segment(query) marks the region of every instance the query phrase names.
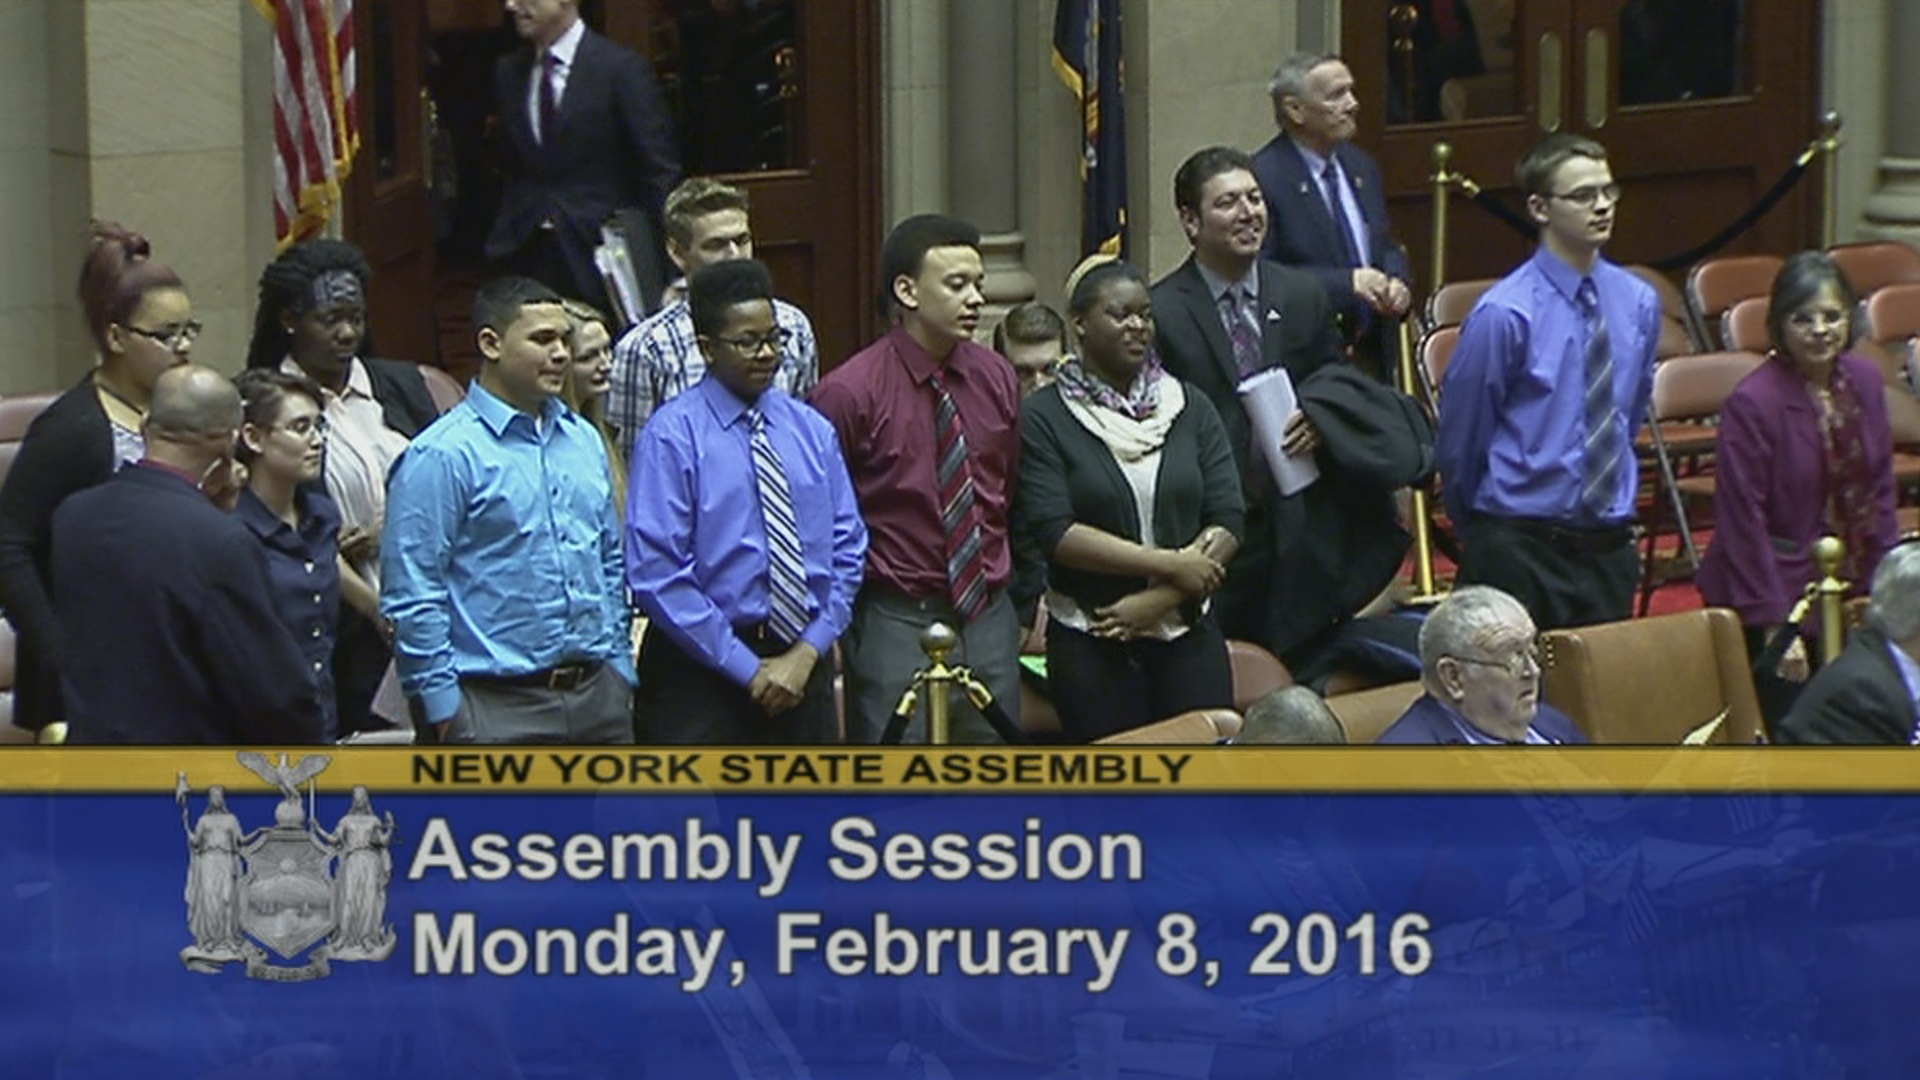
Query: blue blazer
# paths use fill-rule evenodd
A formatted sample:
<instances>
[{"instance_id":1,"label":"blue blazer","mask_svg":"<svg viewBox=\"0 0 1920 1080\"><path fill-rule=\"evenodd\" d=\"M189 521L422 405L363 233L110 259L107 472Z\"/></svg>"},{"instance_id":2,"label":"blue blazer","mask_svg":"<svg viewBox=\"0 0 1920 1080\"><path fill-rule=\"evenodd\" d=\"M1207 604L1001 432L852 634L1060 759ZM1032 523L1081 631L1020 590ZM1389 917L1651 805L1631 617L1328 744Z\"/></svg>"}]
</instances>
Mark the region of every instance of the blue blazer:
<instances>
[{"instance_id":1,"label":"blue blazer","mask_svg":"<svg viewBox=\"0 0 1920 1080\"><path fill-rule=\"evenodd\" d=\"M1351 268L1345 264L1344 249L1316 178L1310 174L1306 161L1287 135L1282 132L1252 156L1253 170L1268 206L1269 224L1262 257L1306 271L1321 282L1338 313L1357 313L1362 305L1351 290ZM1340 143L1334 154L1353 189L1364 220L1369 264L1402 281L1410 281L1406 251L1392 238L1380 170L1369 154L1350 143Z\"/></svg>"},{"instance_id":2,"label":"blue blazer","mask_svg":"<svg viewBox=\"0 0 1920 1080\"><path fill-rule=\"evenodd\" d=\"M1429 694L1422 694L1403 715L1376 740L1377 744L1426 745L1466 745L1466 741L1460 734L1444 706ZM1541 703L1532 726L1556 744L1584 744L1590 742L1568 716L1549 705Z\"/></svg>"}]
</instances>

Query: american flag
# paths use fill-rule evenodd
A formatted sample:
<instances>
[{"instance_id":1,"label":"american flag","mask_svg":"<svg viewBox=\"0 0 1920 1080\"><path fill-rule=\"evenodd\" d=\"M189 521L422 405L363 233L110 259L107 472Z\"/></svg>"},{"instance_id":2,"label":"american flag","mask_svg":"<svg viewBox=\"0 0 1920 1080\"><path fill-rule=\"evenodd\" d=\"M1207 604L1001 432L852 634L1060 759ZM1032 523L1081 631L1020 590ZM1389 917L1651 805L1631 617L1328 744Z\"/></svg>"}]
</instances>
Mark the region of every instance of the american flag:
<instances>
[{"instance_id":1,"label":"american flag","mask_svg":"<svg viewBox=\"0 0 1920 1080\"><path fill-rule=\"evenodd\" d=\"M352 22L353 0L251 0L273 28L275 43L273 66L275 155L273 186L276 234L281 248L316 235L325 227L337 204L359 142L355 103L355 59Z\"/></svg>"}]
</instances>

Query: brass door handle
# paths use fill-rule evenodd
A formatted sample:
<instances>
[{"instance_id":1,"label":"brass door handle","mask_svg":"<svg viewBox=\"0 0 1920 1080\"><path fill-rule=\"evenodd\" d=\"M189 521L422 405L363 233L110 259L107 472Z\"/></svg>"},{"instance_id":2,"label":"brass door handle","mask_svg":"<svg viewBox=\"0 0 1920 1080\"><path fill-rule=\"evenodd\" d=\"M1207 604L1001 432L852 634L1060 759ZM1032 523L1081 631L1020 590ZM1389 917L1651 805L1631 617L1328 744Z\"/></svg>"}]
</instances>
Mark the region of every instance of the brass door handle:
<instances>
[{"instance_id":1,"label":"brass door handle","mask_svg":"<svg viewBox=\"0 0 1920 1080\"><path fill-rule=\"evenodd\" d=\"M1559 130L1562 124L1562 91L1565 61L1563 43L1558 33L1549 32L1541 35L1538 44L1538 124L1543 131L1552 132Z\"/></svg>"}]
</instances>

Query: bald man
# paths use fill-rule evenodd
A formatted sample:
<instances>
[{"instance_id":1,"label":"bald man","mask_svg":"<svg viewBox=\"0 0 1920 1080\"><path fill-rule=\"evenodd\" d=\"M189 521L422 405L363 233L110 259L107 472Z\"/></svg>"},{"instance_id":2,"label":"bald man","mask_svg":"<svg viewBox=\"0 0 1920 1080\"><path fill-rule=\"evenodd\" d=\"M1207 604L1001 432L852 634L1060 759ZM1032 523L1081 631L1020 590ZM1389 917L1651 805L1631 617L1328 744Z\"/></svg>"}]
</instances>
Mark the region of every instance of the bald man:
<instances>
[{"instance_id":1,"label":"bald man","mask_svg":"<svg viewBox=\"0 0 1920 1080\"><path fill-rule=\"evenodd\" d=\"M53 516L52 598L62 631L63 693L72 743L285 744L322 741L321 686L271 602L262 549L242 522L225 512L241 481L232 453L242 414L239 394L225 377L208 368L183 364L160 375L143 428L147 456L107 482L70 497Z\"/></svg>"}]
</instances>

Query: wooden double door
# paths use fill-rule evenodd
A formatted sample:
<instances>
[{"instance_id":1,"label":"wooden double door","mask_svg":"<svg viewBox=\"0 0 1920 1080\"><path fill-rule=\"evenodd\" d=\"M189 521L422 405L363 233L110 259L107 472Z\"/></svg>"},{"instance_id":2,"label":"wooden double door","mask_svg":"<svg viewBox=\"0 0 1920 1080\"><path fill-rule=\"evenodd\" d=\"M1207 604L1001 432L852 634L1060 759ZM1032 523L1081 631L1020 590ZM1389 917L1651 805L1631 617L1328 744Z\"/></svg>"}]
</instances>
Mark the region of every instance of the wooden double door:
<instances>
[{"instance_id":1,"label":"wooden double door","mask_svg":"<svg viewBox=\"0 0 1920 1080\"><path fill-rule=\"evenodd\" d=\"M825 366L849 354L872 335L879 245L878 0L765 0L748 6L697 0L585 0L580 7L589 26L651 58L675 118L686 175L717 175L746 189L752 202L756 255L771 266L780 294L810 313ZM373 335L383 355L438 363L465 375L475 364L466 312L472 289L488 272L478 250L500 194L490 73L495 58L518 46L498 0L361 0L355 6L362 147L347 192L346 238L365 249L376 273L369 305Z\"/></svg>"},{"instance_id":2,"label":"wooden double door","mask_svg":"<svg viewBox=\"0 0 1920 1080\"><path fill-rule=\"evenodd\" d=\"M1653 262L1684 252L1715 235L1761 198L1817 133L1819 0L1422 0L1418 3L1354 0L1343 7L1342 55L1354 73L1361 102L1359 141L1379 156L1397 233L1410 249L1419 293L1431 289L1433 149L1441 141L1453 147L1452 168L1520 208L1513 166L1526 149L1553 130L1588 135L1604 144L1624 195L1609 256L1622 263ZM1497 276L1525 257L1532 243L1456 197L1449 213L1445 277L1450 280ZM1816 243L1818 235L1819 176L1812 173L1775 208L1725 250L1785 252Z\"/></svg>"}]
</instances>

